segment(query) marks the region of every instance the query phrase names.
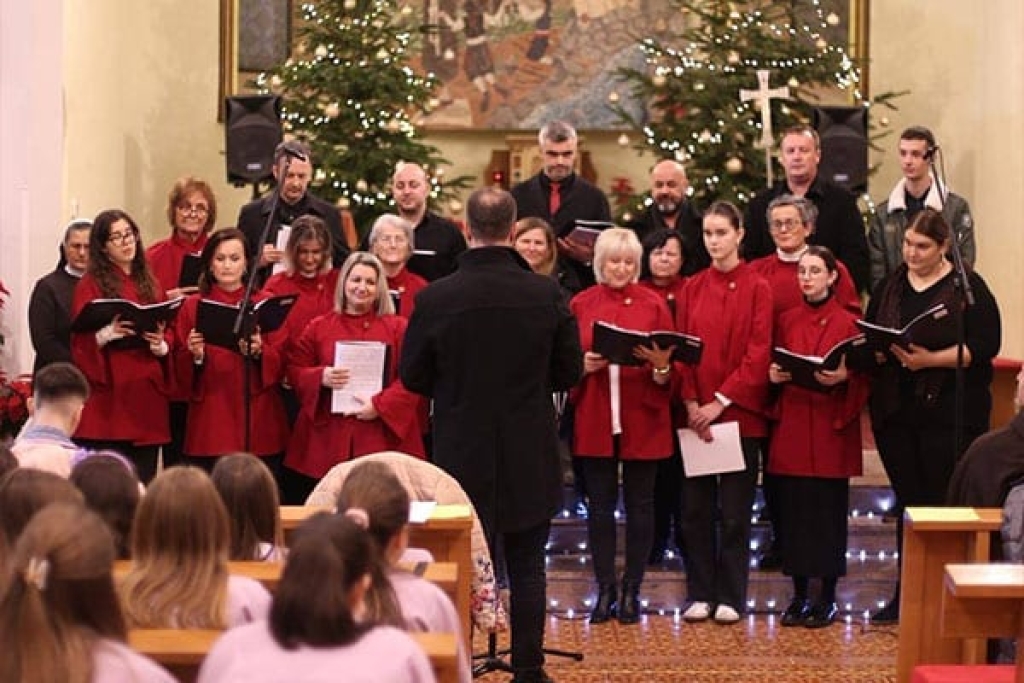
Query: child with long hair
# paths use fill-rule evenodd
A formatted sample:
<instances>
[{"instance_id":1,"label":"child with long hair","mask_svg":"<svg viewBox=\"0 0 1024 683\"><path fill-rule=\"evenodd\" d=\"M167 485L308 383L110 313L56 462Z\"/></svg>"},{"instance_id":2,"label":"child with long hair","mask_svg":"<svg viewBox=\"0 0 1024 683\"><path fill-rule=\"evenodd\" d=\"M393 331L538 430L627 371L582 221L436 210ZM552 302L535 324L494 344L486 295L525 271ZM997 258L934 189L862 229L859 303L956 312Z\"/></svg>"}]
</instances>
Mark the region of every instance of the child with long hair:
<instances>
[{"instance_id":1,"label":"child with long hair","mask_svg":"<svg viewBox=\"0 0 1024 683\"><path fill-rule=\"evenodd\" d=\"M21 532L35 514L50 503L59 502L83 504L82 494L66 479L50 472L28 468L16 468L0 479L0 563L7 558Z\"/></svg>"},{"instance_id":2,"label":"child with long hair","mask_svg":"<svg viewBox=\"0 0 1024 683\"><path fill-rule=\"evenodd\" d=\"M80 459L71 470L70 481L84 496L86 506L98 514L107 524L113 535L118 559L128 559L130 555L131 528L141 495L141 485L130 462L115 452L102 451Z\"/></svg>"},{"instance_id":3,"label":"child with long hair","mask_svg":"<svg viewBox=\"0 0 1024 683\"><path fill-rule=\"evenodd\" d=\"M32 518L14 546L9 569L0 588L0 631L3 635L3 655L0 659L0 679L8 683L35 683L41 681L59 681L70 683L146 681L156 683L172 683L175 679L151 661L125 646L126 628L112 579L115 550L109 530L99 517L80 505L54 502Z\"/></svg>"},{"instance_id":4,"label":"child with long hair","mask_svg":"<svg viewBox=\"0 0 1024 683\"><path fill-rule=\"evenodd\" d=\"M393 471L385 464L378 462L367 462L355 466L344 481L337 500L337 512L357 518L365 518L367 528L387 569L387 583L375 581L369 588L367 602L372 607L376 602L385 603L394 595L405 626L409 631L454 633L459 643L460 680L466 683L472 679L469 659L462 645L460 620L449 598L438 586L413 573L399 567L398 562L408 545L410 500L409 494ZM377 594L385 596L377 601Z\"/></svg>"},{"instance_id":5,"label":"child with long hair","mask_svg":"<svg viewBox=\"0 0 1024 683\"><path fill-rule=\"evenodd\" d=\"M297 532L275 596L268 623L254 623L228 631L216 642L204 661L197 680L201 683L244 680L253 683L286 680L295 683L330 680L341 677L349 683L424 683L436 680L426 655L406 633L391 626L376 625L366 618L365 595L372 581L373 565L380 562L368 533L347 516L321 513L308 519Z\"/></svg>"},{"instance_id":6,"label":"child with long hair","mask_svg":"<svg viewBox=\"0 0 1024 683\"><path fill-rule=\"evenodd\" d=\"M211 478L227 509L231 528L230 559L246 561L282 561L285 553L280 514L280 504L277 485L270 470L259 458L247 453L236 453L221 458L214 467Z\"/></svg>"},{"instance_id":7,"label":"child with long hair","mask_svg":"<svg viewBox=\"0 0 1024 683\"><path fill-rule=\"evenodd\" d=\"M132 531L132 568L121 583L120 590L126 617L131 627L150 628L190 628L223 629L266 618L271 597L263 585L252 579L228 574L228 556L230 537L228 516L223 503L208 475L199 468L180 466L164 471L155 479L140 503Z\"/></svg>"}]
</instances>

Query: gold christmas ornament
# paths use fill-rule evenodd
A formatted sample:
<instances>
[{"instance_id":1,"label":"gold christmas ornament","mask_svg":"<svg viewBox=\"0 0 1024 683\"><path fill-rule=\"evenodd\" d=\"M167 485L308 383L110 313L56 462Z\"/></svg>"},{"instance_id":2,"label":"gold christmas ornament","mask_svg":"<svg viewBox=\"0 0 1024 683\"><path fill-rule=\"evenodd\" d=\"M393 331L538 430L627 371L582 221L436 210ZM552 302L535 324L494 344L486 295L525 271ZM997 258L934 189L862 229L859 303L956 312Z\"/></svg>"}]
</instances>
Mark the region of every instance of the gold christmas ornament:
<instances>
[{"instance_id":1,"label":"gold christmas ornament","mask_svg":"<svg viewBox=\"0 0 1024 683\"><path fill-rule=\"evenodd\" d=\"M620 98L619 94L617 92L613 91L609 93L608 97L608 101L614 103L618 102Z\"/></svg>"},{"instance_id":2,"label":"gold christmas ornament","mask_svg":"<svg viewBox=\"0 0 1024 683\"><path fill-rule=\"evenodd\" d=\"M739 174L743 168L743 163L739 158L735 157L731 157L726 161L725 168L727 172L733 175Z\"/></svg>"},{"instance_id":3,"label":"gold christmas ornament","mask_svg":"<svg viewBox=\"0 0 1024 683\"><path fill-rule=\"evenodd\" d=\"M334 119L338 117L340 113L340 105L336 102L331 102L324 108L324 112L327 117L331 119Z\"/></svg>"},{"instance_id":4,"label":"gold christmas ornament","mask_svg":"<svg viewBox=\"0 0 1024 683\"><path fill-rule=\"evenodd\" d=\"M665 76L660 73L656 73L652 78L652 84L656 87L662 87L666 84L667 80Z\"/></svg>"},{"instance_id":5,"label":"gold christmas ornament","mask_svg":"<svg viewBox=\"0 0 1024 683\"><path fill-rule=\"evenodd\" d=\"M321 59L328 57L328 49L323 45L318 45L314 52L315 56Z\"/></svg>"},{"instance_id":6,"label":"gold christmas ornament","mask_svg":"<svg viewBox=\"0 0 1024 683\"><path fill-rule=\"evenodd\" d=\"M355 189L361 193L365 193L368 189L368 184L365 180L361 179L355 183Z\"/></svg>"}]
</instances>

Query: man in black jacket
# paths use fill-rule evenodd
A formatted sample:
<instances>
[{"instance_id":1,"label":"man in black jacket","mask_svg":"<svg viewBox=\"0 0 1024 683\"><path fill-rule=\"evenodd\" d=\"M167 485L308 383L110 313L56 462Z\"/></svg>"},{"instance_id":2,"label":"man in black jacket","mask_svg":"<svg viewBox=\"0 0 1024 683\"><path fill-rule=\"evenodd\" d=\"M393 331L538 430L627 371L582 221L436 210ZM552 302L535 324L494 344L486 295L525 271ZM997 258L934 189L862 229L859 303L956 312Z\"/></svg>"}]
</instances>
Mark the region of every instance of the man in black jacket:
<instances>
[{"instance_id":1,"label":"man in black jacket","mask_svg":"<svg viewBox=\"0 0 1024 683\"><path fill-rule=\"evenodd\" d=\"M574 170L578 144L576 130L565 121L551 121L539 131L538 140L542 157L542 171L515 186L511 191L517 206L517 218L540 217L551 225L556 235L559 253L576 272L584 286L592 285L595 281L591 267L593 247L566 238L575 226L577 220L594 221L610 224L612 220L610 206L606 197L600 189L576 174Z\"/></svg>"},{"instance_id":2,"label":"man in black jacket","mask_svg":"<svg viewBox=\"0 0 1024 683\"><path fill-rule=\"evenodd\" d=\"M303 215L314 215L325 221L332 240L332 260L335 268L340 267L348 252L341 225L340 213L336 207L307 191L313 176L313 169L311 151L307 145L298 141L288 141L277 145L274 156L274 176L278 183L278 188L262 198L251 201L241 208L236 225L246 236L250 261L258 261L257 285L261 285L269 277L271 265L281 262L284 257L284 251L275 247L281 226L290 226L293 221ZM266 241L262 246L257 243L273 207L275 191L281 193ZM280 178L285 156L290 160L285 178Z\"/></svg>"},{"instance_id":3,"label":"man in black jacket","mask_svg":"<svg viewBox=\"0 0 1024 683\"><path fill-rule=\"evenodd\" d=\"M516 683L540 683L550 680L544 671L543 639L546 602L545 551L551 520L561 503L558 439L552 393L573 387L582 374L582 353L577 326L554 279L534 273L511 247L510 233L517 214L511 194L493 187L474 191L467 204L471 248L460 256L457 271L421 290L406 333L400 366L401 379L407 388L434 400L434 462L455 477L473 502L491 546L502 543L511 594L511 660Z\"/></svg>"},{"instance_id":4,"label":"man in black jacket","mask_svg":"<svg viewBox=\"0 0 1024 683\"><path fill-rule=\"evenodd\" d=\"M745 218L745 235L742 248L744 258L749 261L772 253L776 250L768 228L767 209L772 200L784 194L807 198L815 204L818 214L814 233L807 239L811 243L828 247L847 267L860 293L866 291L869 285L870 262L864 223L853 195L845 189L818 175L818 167L821 157L820 139L817 132L809 126L797 126L784 131L780 147L780 161L785 172L785 179L757 194L749 204Z\"/></svg>"}]
</instances>

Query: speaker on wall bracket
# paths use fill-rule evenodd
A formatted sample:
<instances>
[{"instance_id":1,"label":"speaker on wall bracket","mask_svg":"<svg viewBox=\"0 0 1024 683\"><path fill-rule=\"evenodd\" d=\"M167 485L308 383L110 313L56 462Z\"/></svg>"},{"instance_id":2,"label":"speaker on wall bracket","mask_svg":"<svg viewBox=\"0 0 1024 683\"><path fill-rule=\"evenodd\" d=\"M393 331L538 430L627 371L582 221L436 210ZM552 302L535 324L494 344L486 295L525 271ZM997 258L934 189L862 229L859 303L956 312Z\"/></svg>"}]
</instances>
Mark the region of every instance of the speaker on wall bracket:
<instances>
[{"instance_id":1,"label":"speaker on wall bracket","mask_svg":"<svg viewBox=\"0 0 1024 683\"><path fill-rule=\"evenodd\" d=\"M813 126L819 135L821 143L821 159L818 171L819 175L857 194L867 191L868 173L868 131L867 108L858 106L844 106L842 107L816 107L813 111Z\"/></svg>"},{"instance_id":2,"label":"speaker on wall bracket","mask_svg":"<svg viewBox=\"0 0 1024 683\"><path fill-rule=\"evenodd\" d=\"M225 99L225 153L227 181L239 186L251 183L256 190L261 182L272 180L274 150L283 138L281 118L281 97L274 95L249 95L245 96L230 96Z\"/></svg>"}]
</instances>

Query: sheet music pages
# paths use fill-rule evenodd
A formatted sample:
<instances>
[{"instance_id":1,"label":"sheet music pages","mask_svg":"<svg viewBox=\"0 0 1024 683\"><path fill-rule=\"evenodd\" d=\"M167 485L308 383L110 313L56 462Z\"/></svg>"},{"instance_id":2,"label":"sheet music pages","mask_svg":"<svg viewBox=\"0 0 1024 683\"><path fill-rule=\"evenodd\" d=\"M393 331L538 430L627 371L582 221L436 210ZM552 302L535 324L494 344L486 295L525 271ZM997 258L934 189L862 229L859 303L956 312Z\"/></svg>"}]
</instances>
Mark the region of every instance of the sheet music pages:
<instances>
[{"instance_id":1,"label":"sheet music pages","mask_svg":"<svg viewBox=\"0 0 1024 683\"><path fill-rule=\"evenodd\" d=\"M357 342L338 341L335 347L334 366L347 368L350 373L349 380L344 388L332 390L332 413L345 415L357 413L365 406L367 401L382 390L384 370L388 346L380 342Z\"/></svg>"},{"instance_id":2,"label":"sheet music pages","mask_svg":"<svg viewBox=\"0 0 1024 683\"><path fill-rule=\"evenodd\" d=\"M692 477L733 472L742 470L746 467L741 445L738 421L710 425L713 438L712 442L704 442L693 429L681 429L677 430L684 467L685 476Z\"/></svg>"}]
</instances>

